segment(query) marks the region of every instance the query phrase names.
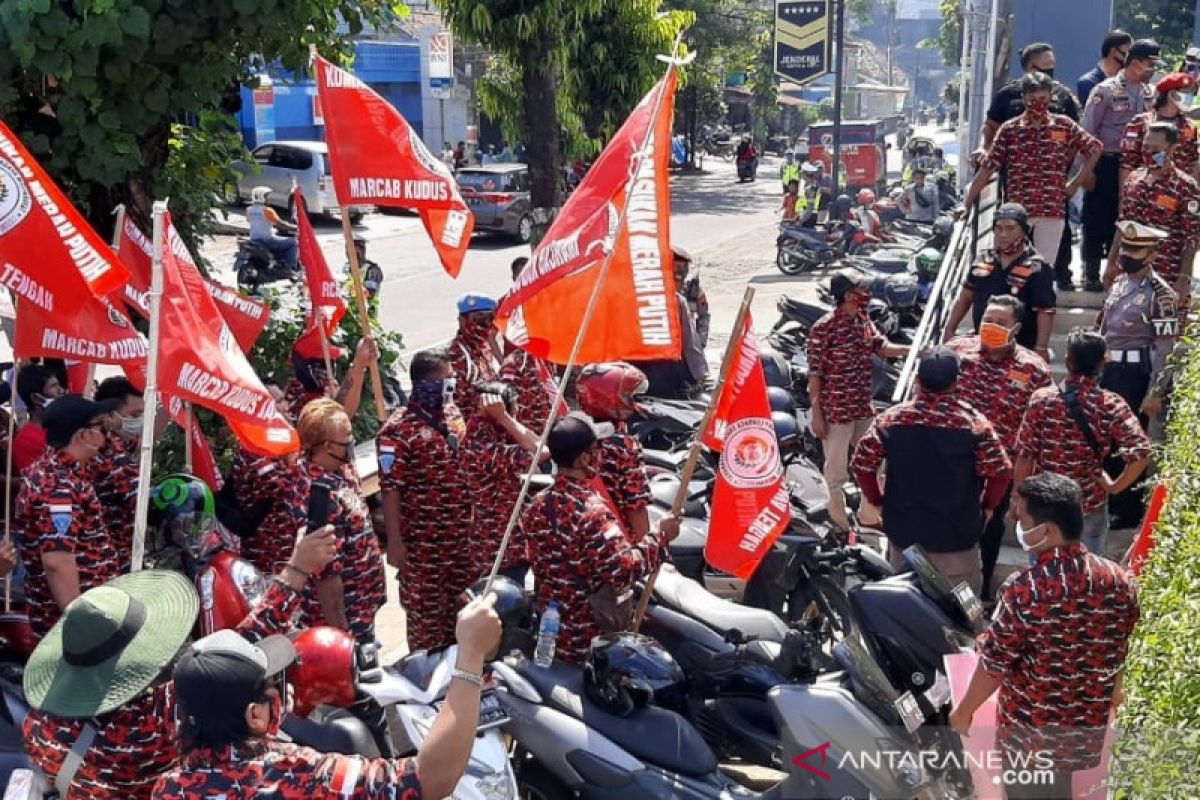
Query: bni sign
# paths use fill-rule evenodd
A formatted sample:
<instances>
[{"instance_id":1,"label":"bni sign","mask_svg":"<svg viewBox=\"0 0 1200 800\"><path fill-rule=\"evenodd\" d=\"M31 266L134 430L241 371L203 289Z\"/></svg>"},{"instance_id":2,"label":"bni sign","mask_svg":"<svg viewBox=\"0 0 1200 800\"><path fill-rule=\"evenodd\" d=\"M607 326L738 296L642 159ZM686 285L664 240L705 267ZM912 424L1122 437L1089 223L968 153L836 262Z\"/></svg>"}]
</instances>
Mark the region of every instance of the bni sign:
<instances>
[{"instance_id":1,"label":"bni sign","mask_svg":"<svg viewBox=\"0 0 1200 800\"><path fill-rule=\"evenodd\" d=\"M784 78L801 85L809 83L831 72L831 51L833 19L832 0L777 0L775 7L774 72Z\"/></svg>"},{"instance_id":2,"label":"bni sign","mask_svg":"<svg viewBox=\"0 0 1200 800\"><path fill-rule=\"evenodd\" d=\"M453 50L451 34L447 31L432 33L428 40L428 54L427 58L428 76L430 88L436 90L447 90L453 85Z\"/></svg>"}]
</instances>

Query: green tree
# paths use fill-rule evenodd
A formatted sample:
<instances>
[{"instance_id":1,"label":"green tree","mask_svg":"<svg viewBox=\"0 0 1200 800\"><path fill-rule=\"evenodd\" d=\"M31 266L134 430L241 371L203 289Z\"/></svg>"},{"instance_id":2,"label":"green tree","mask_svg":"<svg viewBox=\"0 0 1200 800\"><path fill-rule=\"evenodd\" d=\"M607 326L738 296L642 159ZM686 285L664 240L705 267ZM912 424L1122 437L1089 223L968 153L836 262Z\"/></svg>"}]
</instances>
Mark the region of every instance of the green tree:
<instances>
[{"instance_id":1,"label":"green tree","mask_svg":"<svg viewBox=\"0 0 1200 800\"><path fill-rule=\"evenodd\" d=\"M1115 26L1133 33L1135 38L1152 37L1163 47L1165 52L1179 58L1192 43L1195 8L1195 0L1114 0L1113 15Z\"/></svg>"},{"instance_id":2,"label":"green tree","mask_svg":"<svg viewBox=\"0 0 1200 800\"><path fill-rule=\"evenodd\" d=\"M224 168L238 150L229 118L239 98L239 86L266 64L278 63L293 72L306 68L309 43L335 58L349 54L349 44L338 31L343 22L351 35L360 32L365 24L385 24L398 11L384 0L100 0L6 0L0 4L0 116L16 132L102 232L111 229L111 210L121 202L147 228L154 197L171 196L174 217L184 234L203 228L208 210L225 177ZM215 159L204 167L201 157Z\"/></svg>"},{"instance_id":3,"label":"green tree","mask_svg":"<svg viewBox=\"0 0 1200 800\"><path fill-rule=\"evenodd\" d=\"M876 6L879 5L880 0L846 0L846 12L848 20L853 20L859 24L864 26L869 25L873 22ZM896 0L890 0L893 4Z\"/></svg>"},{"instance_id":4,"label":"green tree","mask_svg":"<svg viewBox=\"0 0 1200 800\"><path fill-rule=\"evenodd\" d=\"M955 66L961 63L962 38L962 0L940 0L941 24L938 36L934 38L924 40L919 43L919 47L939 50L945 64L951 66Z\"/></svg>"}]
</instances>

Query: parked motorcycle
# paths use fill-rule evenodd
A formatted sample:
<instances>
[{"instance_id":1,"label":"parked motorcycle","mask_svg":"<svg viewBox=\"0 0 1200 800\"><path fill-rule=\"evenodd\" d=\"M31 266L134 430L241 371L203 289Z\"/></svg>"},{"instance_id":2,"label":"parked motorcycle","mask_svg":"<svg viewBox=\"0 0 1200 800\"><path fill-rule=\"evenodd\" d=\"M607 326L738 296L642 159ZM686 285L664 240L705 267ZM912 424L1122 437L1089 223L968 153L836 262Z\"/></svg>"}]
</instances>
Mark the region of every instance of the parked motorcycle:
<instances>
[{"instance_id":1,"label":"parked motorcycle","mask_svg":"<svg viewBox=\"0 0 1200 800\"><path fill-rule=\"evenodd\" d=\"M250 293L257 293L261 286L282 281L297 281L300 276L300 270L291 268L264 244L245 237L238 237L238 248L233 267L238 287Z\"/></svg>"}]
</instances>

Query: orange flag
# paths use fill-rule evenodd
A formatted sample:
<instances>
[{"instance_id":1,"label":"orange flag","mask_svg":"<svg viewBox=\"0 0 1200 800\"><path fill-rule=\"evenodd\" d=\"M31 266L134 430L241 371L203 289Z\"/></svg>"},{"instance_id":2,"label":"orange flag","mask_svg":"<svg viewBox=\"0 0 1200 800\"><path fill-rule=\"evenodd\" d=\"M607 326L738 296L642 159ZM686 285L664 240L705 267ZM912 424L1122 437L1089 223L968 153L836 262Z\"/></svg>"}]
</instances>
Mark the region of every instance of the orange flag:
<instances>
[{"instance_id":1,"label":"orange flag","mask_svg":"<svg viewBox=\"0 0 1200 800\"><path fill-rule=\"evenodd\" d=\"M322 320L326 338L332 336L346 312L347 307L318 242L307 215L306 206L301 190L297 187L294 191L298 236L299 259L303 267L310 301L306 321L306 328L295 344L295 351L305 358L319 358L323 356L316 320ZM330 347L331 357L337 357L338 351Z\"/></svg>"}]
</instances>

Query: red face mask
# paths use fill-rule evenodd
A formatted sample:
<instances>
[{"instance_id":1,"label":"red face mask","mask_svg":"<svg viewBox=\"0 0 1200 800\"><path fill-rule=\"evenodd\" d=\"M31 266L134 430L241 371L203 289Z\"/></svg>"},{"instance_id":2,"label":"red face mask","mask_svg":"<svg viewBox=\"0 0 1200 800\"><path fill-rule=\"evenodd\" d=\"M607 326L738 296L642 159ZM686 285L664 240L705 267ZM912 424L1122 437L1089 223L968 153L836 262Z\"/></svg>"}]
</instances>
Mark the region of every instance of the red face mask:
<instances>
[{"instance_id":1,"label":"red face mask","mask_svg":"<svg viewBox=\"0 0 1200 800\"><path fill-rule=\"evenodd\" d=\"M1025 101L1026 109L1032 116L1039 117L1044 117L1048 115L1049 111L1049 101L1044 99L1031 99Z\"/></svg>"}]
</instances>

